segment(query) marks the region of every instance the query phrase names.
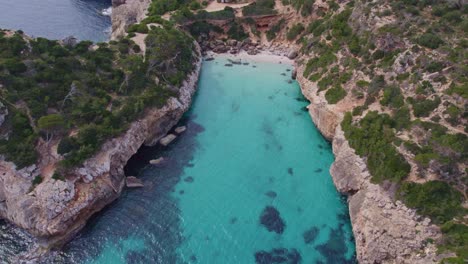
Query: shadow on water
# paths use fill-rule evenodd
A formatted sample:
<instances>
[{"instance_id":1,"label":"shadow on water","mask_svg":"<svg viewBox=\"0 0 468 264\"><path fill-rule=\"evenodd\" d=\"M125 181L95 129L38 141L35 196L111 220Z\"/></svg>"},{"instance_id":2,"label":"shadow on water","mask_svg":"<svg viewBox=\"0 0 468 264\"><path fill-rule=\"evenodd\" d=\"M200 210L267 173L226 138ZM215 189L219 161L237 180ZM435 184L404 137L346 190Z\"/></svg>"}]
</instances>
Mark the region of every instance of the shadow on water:
<instances>
[{"instance_id":1,"label":"shadow on water","mask_svg":"<svg viewBox=\"0 0 468 264\"><path fill-rule=\"evenodd\" d=\"M161 146L149 147L142 146L136 154L130 159L125 168L126 175L137 175L144 183L145 187L137 189L125 189L120 198L90 219L87 225L74 240L67 244L63 250L54 256L53 262L70 263L82 263L86 260L94 260L98 259L103 263L112 263L116 259L121 262L123 256L126 263L181 263L176 251L183 239L180 228L180 212L178 208L178 199L171 195L175 189L175 185L180 181L185 167L190 166L194 151L199 147L195 139L198 134L203 132L204 128L192 120L196 117L187 113L178 125L187 125L187 130L181 135L168 147ZM149 165L148 161L159 157L165 157L164 165L159 166ZM186 181L194 180L185 178Z\"/></svg>"}]
</instances>

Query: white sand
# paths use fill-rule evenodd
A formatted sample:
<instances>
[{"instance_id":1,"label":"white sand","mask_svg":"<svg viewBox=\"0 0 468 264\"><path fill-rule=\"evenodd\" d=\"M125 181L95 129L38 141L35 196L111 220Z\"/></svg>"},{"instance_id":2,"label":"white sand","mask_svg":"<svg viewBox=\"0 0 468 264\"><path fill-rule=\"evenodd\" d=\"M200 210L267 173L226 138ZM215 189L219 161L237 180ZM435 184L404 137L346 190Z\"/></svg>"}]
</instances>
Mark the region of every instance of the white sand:
<instances>
[{"instance_id":1,"label":"white sand","mask_svg":"<svg viewBox=\"0 0 468 264\"><path fill-rule=\"evenodd\" d=\"M219 56L226 57L233 60L239 60L247 62L251 61L256 62L260 62L279 63L283 64L292 65L294 64L294 61L290 59L285 56L275 54L269 51L261 51L256 55L249 55L246 51L242 51L237 54L233 54L225 53L218 54L210 51L207 53L209 57L217 57Z\"/></svg>"}]
</instances>

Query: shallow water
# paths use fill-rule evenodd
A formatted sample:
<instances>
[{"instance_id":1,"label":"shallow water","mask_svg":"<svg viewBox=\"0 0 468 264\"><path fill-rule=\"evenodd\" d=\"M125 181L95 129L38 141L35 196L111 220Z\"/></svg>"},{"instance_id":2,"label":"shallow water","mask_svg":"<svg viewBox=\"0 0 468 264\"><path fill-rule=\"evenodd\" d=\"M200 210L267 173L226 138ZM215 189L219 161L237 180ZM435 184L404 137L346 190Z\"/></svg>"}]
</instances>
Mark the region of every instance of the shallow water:
<instances>
[{"instance_id":1,"label":"shallow water","mask_svg":"<svg viewBox=\"0 0 468 264\"><path fill-rule=\"evenodd\" d=\"M111 0L0 0L0 28L18 30L22 30L30 36L39 37L44 37L52 39L62 39L72 35L81 40L104 41L108 40L110 32L111 24L110 17L101 14L102 10L111 6Z\"/></svg>"},{"instance_id":2,"label":"shallow water","mask_svg":"<svg viewBox=\"0 0 468 264\"><path fill-rule=\"evenodd\" d=\"M215 61L204 62L198 91L192 107L180 123L187 126L187 131L168 147L143 148L129 163L126 169L128 175L136 175L145 182L145 188L125 190L122 197L93 219L81 234L55 257L55 262L80 263L271 263L275 259L289 261L280 263L355 263L354 244L345 201L335 190L328 171L333 158L330 146L316 129L303 107L307 105L296 82L288 84L291 66L271 63L254 63L225 67L226 60L218 57ZM147 165L149 160L162 156L166 158L166 163L160 166Z\"/></svg>"}]
</instances>

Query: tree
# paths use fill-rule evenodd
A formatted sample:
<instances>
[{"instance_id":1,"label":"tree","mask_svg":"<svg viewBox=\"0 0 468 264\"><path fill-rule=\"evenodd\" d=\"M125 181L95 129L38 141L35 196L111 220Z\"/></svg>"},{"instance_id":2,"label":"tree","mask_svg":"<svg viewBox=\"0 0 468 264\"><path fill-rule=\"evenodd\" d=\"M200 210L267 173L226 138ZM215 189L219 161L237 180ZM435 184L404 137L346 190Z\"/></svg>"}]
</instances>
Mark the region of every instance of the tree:
<instances>
[{"instance_id":1,"label":"tree","mask_svg":"<svg viewBox=\"0 0 468 264\"><path fill-rule=\"evenodd\" d=\"M46 140L49 142L52 138L54 134L59 132L60 130L64 128L65 124L65 122L63 118L60 114L52 114L45 116L41 117L38 121L38 126L40 130L46 133Z\"/></svg>"}]
</instances>

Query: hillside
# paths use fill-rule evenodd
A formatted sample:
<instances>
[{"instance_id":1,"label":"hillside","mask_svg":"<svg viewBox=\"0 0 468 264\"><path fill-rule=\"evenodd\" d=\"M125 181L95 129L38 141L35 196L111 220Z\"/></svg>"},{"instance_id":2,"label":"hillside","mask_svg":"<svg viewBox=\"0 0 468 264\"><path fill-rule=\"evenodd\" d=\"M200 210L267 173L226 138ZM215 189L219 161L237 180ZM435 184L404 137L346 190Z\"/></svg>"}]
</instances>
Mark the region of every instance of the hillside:
<instances>
[{"instance_id":1,"label":"hillside","mask_svg":"<svg viewBox=\"0 0 468 264\"><path fill-rule=\"evenodd\" d=\"M138 45L129 37L107 43L78 42L73 38L57 41L40 38L33 39L23 33L4 30L0 31L0 172L0 216L34 235L38 246L33 248L33 257L55 247L59 247L71 239L85 224L90 217L119 196L126 182L123 168L132 155L143 145L154 145L175 125L189 106L196 88L201 60L199 47L188 34L163 21L147 28L145 34L138 35Z\"/></svg>"},{"instance_id":2,"label":"hillside","mask_svg":"<svg viewBox=\"0 0 468 264\"><path fill-rule=\"evenodd\" d=\"M154 1L149 13L156 17L170 10L172 21L184 26L195 35L205 50L235 53L245 51L254 54L262 50L293 49L292 56L297 58L298 72L305 95L312 103L309 108L314 118L315 105L319 105L330 113L325 136L332 140L336 131L341 131L352 149L365 163L370 176L370 183L378 185L394 202L403 203L417 212L416 221L428 226L424 217L440 228L442 235L426 236L421 243L421 247L432 243L438 247L439 258L452 263L463 263L468 258L467 185L468 146L467 127L468 79L467 56L468 6L465 1L388 1L384 0L366 1L338 1L260 0L248 5L208 13L203 10L203 4L180 2L166 10L154 8L165 0ZM345 190L351 196L359 190L349 189Z\"/></svg>"}]
</instances>

